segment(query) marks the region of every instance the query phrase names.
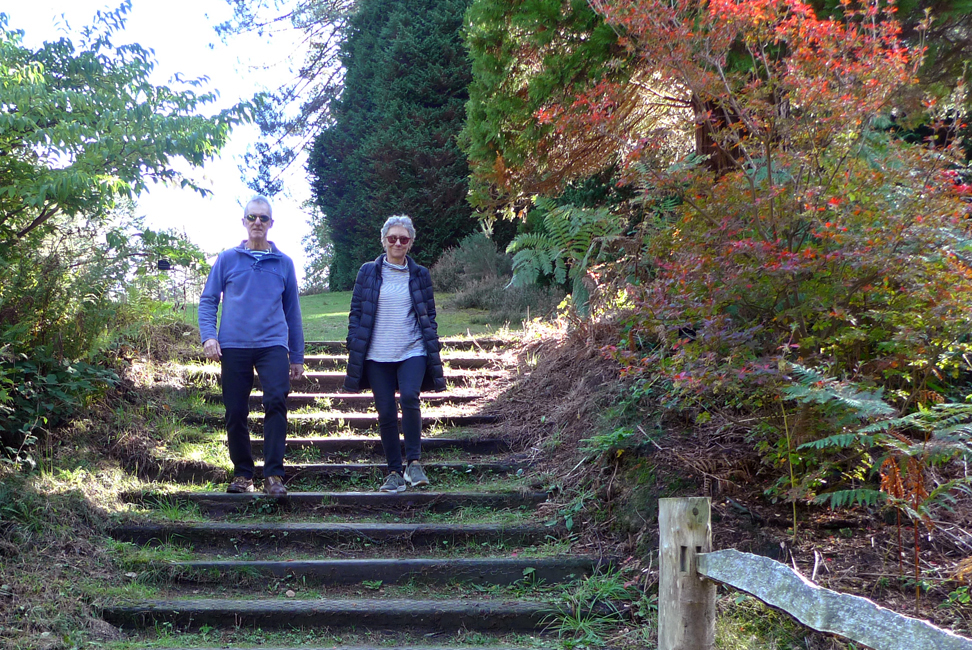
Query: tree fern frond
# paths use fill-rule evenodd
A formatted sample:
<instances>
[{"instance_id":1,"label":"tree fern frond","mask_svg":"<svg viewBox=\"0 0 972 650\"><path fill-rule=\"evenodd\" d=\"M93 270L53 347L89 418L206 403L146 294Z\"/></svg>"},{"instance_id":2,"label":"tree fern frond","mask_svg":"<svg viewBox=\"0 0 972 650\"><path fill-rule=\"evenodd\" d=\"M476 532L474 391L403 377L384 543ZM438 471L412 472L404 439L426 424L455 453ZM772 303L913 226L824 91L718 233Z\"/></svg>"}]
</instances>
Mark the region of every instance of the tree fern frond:
<instances>
[{"instance_id":1,"label":"tree fern frond","mask_svg":"<svg viewBox=\"0 0 972 650\"><path fill-rule=\"evenodd\" d=\"M887 499L887 495L879 490L864 488L854 489L836 491L817 495L813 501L818 504L824 504L829 502L831 509L860 505L872 506L880 503L884 503Z\"/></svg>"},{"instance_id":2,"label":"tree fern frond","mask_svg":"<svg viewBox=\"0 0 972 650\"><path fill-rule=\"evenodd\" d=\"M870 433L877 433L884 432L897 426L894 420L880 420L862 427L858 431L861 433L869 434Z\"/></svg>"},{"instance_id":3,"label":"tree fern frond","mask_svg":"<svg viewBox=\"0 0 972 650\"><path fill-rule=\"evenodd\" d=\"M929 455L929 461L933 464L942 464L960 456L967 460L972 459L972 447L966 444L957 444L953 441L947 440L939 440L931 439L925 446L924 452Z\"/></svg>"},{"instance_id":4,"label":"tree fern frond","mask_svg":"<svg viewBox=\"0 0 972 650\"><path fill-rule=\"evenodd\" d=\"M883 400L883 389L862 389L849 382L842 382L826 377L816 370L793 363L793 372L799 379L799 383L784 388L783 392L789 399L803 403L834 404L843 407L858 416L870 419L893 415L896 411Z\"/></svg>"},{"instance_id":5,"label":"tree fern frond","mask_svg":"<svg viewBox=\"0 0 972 650\"><path fill-rule=\"evenodd\" d=\"M800 384L805 385L809 385L815 383L823 383L828 381L827 377L815 369L797 364L792 364L792 372L800 379Z\"/></svg>"},{"instance_id":6,"label":"tree fern frond","mask_svg":"<svg viewBox=\"0 0 972 650\"><path fill-rule=\"evenodd\" d=\"M845 449L850 448L855 445L873 446L875 442L875 436L862 435L859 432L838 434L817 440L810 441L799 446L797 449L817 449L836 448Z\"/></svg>"},{"instance_id":7,"label":"tree fern frond","mask_svg":"<svg viewBox=\"0 0 972 650\"><path fill-rule=\"evenodd\" d=\"M881 440L882 444L888 448L893 449L906 456L918 455L922 455L918 445L916 445L907 440L903 440L893 436L884 436Z\"/></svg>"},{"instance_id":8,"label":"tree fern frond","mask_svg":"<svg viewBox=\"0 0 972 650\"><path fill-rule=\"evenodd\" d=\"M565 284L573 279L574 301L579 313L586 313L589 293L583 283L583 279L592 260L596 259L603 245L598 242L598 238L620 234L623 222L607 208L590 209L574 207L570 205L558 206L548 199L539 198L534 201L537 211L543 213L542 232L517 235L507 248L507 252L514 254L513 263L514 277L512 283L517 286L534 283L542 276L551 277L557 284Z\"/></svg>"},{"instance_id":9,"label":"tree fern frond","mask_svg":"<svg viewBox=\"0 0 972 650\"><path fill-rule=\"evenodd\" d=\"M943 428L935 428L932 433L937 437L947 438L957 440L969 440L972 436L972 423L966 423L962 424L955 424L947 426Z\"/></svg>"},{"instance_id":10,"label":"tree fern frond","mask_svg":"<svg viewBox=\"0 0 972 650\"><path fill-rule=\"evenodd\" d=\"M537 195L534 199L534 204L538 210L544 213L547 213L557 208L556 203L551 198Z\"/></svg>"},{"instance_id":11,"label":"tree fern frond","mask_svg":"<svg viewBox=\"0 0 972 650\"><path fill-rule=\"evenodd\" d=\"M896 429L903 430L916 429L925 433L937 443L955 445L959 447L967 446L972 440L972 405L960 403L935 404L932 409L924 408L901 417L874 422L860 429L861 433L871 433Z\"/></svg>"},{"instance_id":12,"label":"tree fern frond","mask_svg":"<svg viewBox=\"0 0 972 650\"><path fill-rule=\"evenodd\" d=\"M568 270L561 257L556 257L555 263L553 271L554 281L559 284L564 284L567 280L568 274Z\"/></svg>"},{"instance_id":13,"label":"tree fern frond","mask_svg":"<svg viewBox=\"0 0 972 650\"><path fill-rule=\"evenodd\" d=\"M545 234L541 233L522 233L517 235L508 245L506 251L508 253L515 253L521 250L538 248L547 249L553 248L554 244L550 238Z\"/></svg>"},{"instance_id":14,"label":"tree fern frond","mask_svg":"<svg viewBox=\"0 0 972 650\"><path fill-rule=\"evenodd\" d=\"M554 262L559 259L558 252L540 248L525 248L514 255L512 262L514 275L512 283L515 287L535 283L539 275L549 275L554 272Z\"/></svg>"}]
</instances>

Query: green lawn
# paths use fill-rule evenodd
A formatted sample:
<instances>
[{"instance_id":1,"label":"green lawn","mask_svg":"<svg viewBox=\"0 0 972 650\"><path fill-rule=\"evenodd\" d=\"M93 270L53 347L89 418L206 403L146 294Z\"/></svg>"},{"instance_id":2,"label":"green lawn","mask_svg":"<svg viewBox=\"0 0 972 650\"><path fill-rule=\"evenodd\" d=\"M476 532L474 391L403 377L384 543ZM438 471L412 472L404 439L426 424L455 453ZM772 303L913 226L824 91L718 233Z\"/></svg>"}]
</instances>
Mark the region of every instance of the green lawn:
<instances>
[{"instance_id":1,"label":"green lawn","mask_svg":"<svg viewBox=\"0 0 972 650\"><path fill-rule=\"evenodd\" d=\"M350 305L351 291L345 292L330 292L300 297L305 340L343 340L347 337L348 315ZM505 323L492 321L488 311L471 309L455 309L452 305L452 294L436 295L438 332L441 337L449 337L469 334L474 335L487 334L503 327ZM195 326L198 322L197 305L187 305L185 312L185 320ZM509 323L509 329L520 329L523 323Z\"/></svg>"},{"instance_id":2,"label":"green lawn","mask_svg":"<svg viewBox=\"0 0 972 650\"><path fill-rule=\"evenodd\" d=\"M344 340L347 336L351 291L345 292L329 292L308 296L303 296L300 298L305 340Z\"/></svg>"},{"instance_id":3,"label":"green lawn","mask_svg":"<svg viewBox=\"0 0 972 650\"><path fill-rule=\"evenodd\" d=\"M300 298L306 340L343 340L347 337L348 315L350 307L351 291L345 292L329 292ZM469 334L478 335L493 332L505 323L490 323L488 311L452 308L451 294L436 295L438 332L441 337L448 337ZM510 329L520 329L521 323L510 323Z\"/></svg>"}]
</instances>

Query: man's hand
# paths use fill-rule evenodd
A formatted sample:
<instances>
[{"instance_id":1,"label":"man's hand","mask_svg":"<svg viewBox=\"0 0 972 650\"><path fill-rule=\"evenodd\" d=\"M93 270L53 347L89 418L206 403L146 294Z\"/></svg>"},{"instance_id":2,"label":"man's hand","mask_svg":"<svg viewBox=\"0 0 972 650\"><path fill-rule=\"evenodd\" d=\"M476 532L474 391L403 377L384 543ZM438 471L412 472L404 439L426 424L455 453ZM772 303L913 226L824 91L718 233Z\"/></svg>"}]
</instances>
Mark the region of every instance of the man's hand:
<instances>
[{"instance_id":1,"label":"man's hand","mask_svg":"<svg viewBox=\"0 0 972 650\"><path fill-rule=\"evenodd\" d=\"M304 373L304 368L303 364L290 364L290 376L291 380L300 378Z\"/></svg>"},{"instance_id":2,"label":"man's hand","mask_svg":"<svg viewBox=\"0 0 972 650\"><path fill-rule=\"evenodd\" d=\"M221 348L217 339L214 338L206 340L203 344L203 350L206 358L212 360L217 361L221 359Z\"/></svg>"}]
</instances>

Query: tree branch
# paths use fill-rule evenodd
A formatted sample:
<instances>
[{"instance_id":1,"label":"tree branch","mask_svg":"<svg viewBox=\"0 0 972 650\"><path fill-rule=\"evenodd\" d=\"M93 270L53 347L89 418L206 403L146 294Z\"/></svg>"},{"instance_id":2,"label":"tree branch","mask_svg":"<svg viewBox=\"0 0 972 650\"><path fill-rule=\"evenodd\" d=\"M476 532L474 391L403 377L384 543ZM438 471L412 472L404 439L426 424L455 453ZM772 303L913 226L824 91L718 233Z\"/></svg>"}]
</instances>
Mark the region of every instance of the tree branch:
<instances>
[{"instance_id":1,"label":"tree branch","mask_svg":"<svg viewBox=\"0 0 972 650\"><path fill-rule=\"evenodd\" d=\"M41 211L41 212L30 224L15 235L8 243L15 243L58 213L58 209L56 207L52 207Z\"/></svg>"}]
</instances>

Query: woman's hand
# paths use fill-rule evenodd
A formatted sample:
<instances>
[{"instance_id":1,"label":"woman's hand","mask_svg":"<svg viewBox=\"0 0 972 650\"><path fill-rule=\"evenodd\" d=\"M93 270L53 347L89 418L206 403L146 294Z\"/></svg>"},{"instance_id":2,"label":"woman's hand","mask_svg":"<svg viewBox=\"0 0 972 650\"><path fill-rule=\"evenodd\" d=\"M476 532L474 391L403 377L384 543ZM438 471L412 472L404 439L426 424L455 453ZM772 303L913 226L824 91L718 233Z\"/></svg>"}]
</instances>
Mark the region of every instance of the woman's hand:
<instances>
[{"instance_id":1,"label":"woman's hand","mask_svg":"<svg viewBox=\"0 0 972 650\"><path fill-rule=\"evenodd\" d=\"M304 368L303 364L290 364L290 376L291 380L300 378L304 373Z\"/></svg>"}]
</instances>

